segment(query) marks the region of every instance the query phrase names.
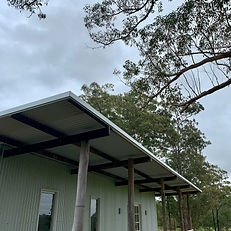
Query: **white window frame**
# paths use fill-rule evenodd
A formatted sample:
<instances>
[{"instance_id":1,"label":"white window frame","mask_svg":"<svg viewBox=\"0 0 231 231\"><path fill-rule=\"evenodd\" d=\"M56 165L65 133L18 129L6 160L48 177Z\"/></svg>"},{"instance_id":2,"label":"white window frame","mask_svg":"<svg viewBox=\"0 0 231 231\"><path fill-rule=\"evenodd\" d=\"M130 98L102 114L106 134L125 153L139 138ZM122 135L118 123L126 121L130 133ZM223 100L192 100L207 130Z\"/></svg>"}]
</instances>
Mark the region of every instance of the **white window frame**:
<instances>
[{"instance_id":1,"label":"white window frame","mask_svg":"<svg viewBox=\"0 0 231 231\"><path fill-rule=\"evenodd\" d=\"M100 213L101 201L99 197L90 196L89 207L89 230L91 230L91 202L92 198L94 200L98 200L98 206L97 221L97 227L96 231L99 231L100 229Z\"/></svg>"},{"instance_id":2,"label":"white window frame","mask_svg":"<svg viewBox=\"0 0 231 231\"><path fill-rule=\"evenodd\" d=\"M134 220L135 224L134 225L137 223L139 223L139 229L137 230L135 225L135 231L142 231L142 217L141 208L141 204L137 203L134 203ZM135 217L135 215L138 215L139 217L139 222L136 222ZM138 214L136 213L135 208L136 207L138 207Z\"/></svg>"},{"instance_id":3,"label":"white window frame","mask_svg":"<svg viewBox=\"0 0 231 231\"><path fill-rule=\"evenodd\" d=\"M39 219L40 205L42 192L43 193L53 194L54 198L53 204L52 206L53 208L51 220L51 231L56 231L57 218L58 204L58 191L50 189L41 189L40 192L40 197L38 205L38 210L37 214L38 214L37 220L37 224L36 231L38 231Z\"/></svg>"}]
</instances>

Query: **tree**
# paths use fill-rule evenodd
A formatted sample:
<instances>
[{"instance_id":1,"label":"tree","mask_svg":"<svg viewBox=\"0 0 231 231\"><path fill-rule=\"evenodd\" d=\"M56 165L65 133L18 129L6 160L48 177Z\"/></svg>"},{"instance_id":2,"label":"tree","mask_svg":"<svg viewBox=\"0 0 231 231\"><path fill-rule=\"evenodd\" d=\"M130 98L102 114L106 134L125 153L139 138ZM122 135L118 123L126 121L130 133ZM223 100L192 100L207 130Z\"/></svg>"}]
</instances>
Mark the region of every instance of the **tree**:
<instances>
[{"instance_id":1,"label":"tree","mask_svg":"<svg viewBox=\"0 0 231 231\"><path fill-rule=\"evenodd\" d=\"M12 6L21 11L28 11L31 15L33 14L37 14L40 19L42 19L46 18L46 14L43 13L41 9L42 7L43 6L48 4L48 0L7 0L9 6Z\"/></svg>"},{"instance_id":2,"label":"tree","mask_svg":"<svg viewBox=\"0 0 231 231\"><path fill-rule=\"evenodd\" d=\"M175 146L179 144L181 139L183 140L183 135L186 141L186 134L180 134L180 124L184 123L183 128L188 122L188 130L191 122L191 127L196 125L196 122L187 119L192 115L197 114L201 109L201 104L194 104L183 113L181 113L174 107L169 104L169 100L164 100L158 101L154 99L148 103L149 96L145 93L143 95L143 89L147 87L139 80L132 84L130 91L122 94L110 94L113 90L113 84L108 84L101 86L94 82L88 86L87 85L83 85L82 89L84 93L81 97L96 109L125 130L125 131L136 139L146 147L160 157L165 157L175 150ZM204 135L195 128L195 133L192 128L188 133L192 134L188 138L202 139L200 140L202 147L203 145ZM181 100L180 92L171 93L171 102L177 101Z\"/></svg>"},{"instance_id":3,"label":"tree","mask_svg":"<svg viewBox=\"0 0 231 231\"><path fill-rule=\"evenodd\" d=\"M160 0L104 0L102 1L85 7L86 16L85 23L93 40L105 47L112 44L116 41L121 40L126 44L137 48L140 54L140 59L136 64L130 60L125 61L123 77L130 82L138 78L145 82L147 82L152 92L150 99L165 95L176 87L179 87L183 93L187 95L184 102L176 104L184 110L191 104L197 100L205 96L213 93L231 84L231 80L230 76L231 66L231 0L185 0L183 4L174 11L166 15L160 13L164 6Z\"/></svg>"},{"instance_id":4,"label":"tree","mask_svg":"<svg viewBox=\"0 0 231 231\"><path fill-rule=\"evenodd\" d=\"M223 204L224 198L230 195L230 182L228 181L227 172L221 169L217 166L209 163L205 160L198 173L200 175L199 180L196 185L201 188L203 192L195 197L192 198L192 214L194 219L194 223L195 227L211 228L212 227L217 228L217 209L221 211L224 209L220 206Z\"/></svg>"},{"instance_id":5,"label":"tree","mask_svg":"<svg viewBox=\"0 0 231 231\"><path fill-rule=\"evenodd\" d=\"M82 89L84 93L81 97L87 102L100 112L119 126L123 128L126 132L132 136L146 147L157 154L165 150L170 142L170 137L174 135L174 131L170 121L169 115L167 113L164 115L161 110L157 111L158 104L154 100L145 108L142 107L145 102L145 98L143 98L134 91L116 95L110 94L113 90L113 84L107 84L101 87L101 86L94 82L88 87L87 85L83 85ZM170 136L166 136L167 133Z\"/></svg>"},{"instance_id":6,"label":"tree","mask_svg":"<svg viewBox=\"0 0 231 231\"><path fill-rule=\"evenodd\" d=\"M226 172L218 167L207 162L205 157L202 155L203 149L209 142L205 139L204 134L198 129L196 121L190 118L191 115L199 112L201 108L201 104L192 104L182 113L167 100L163 100L157 101L154 99L148 103L146 102L149 96L143 93L144 86L142 81L138 80L132 84L131 90L122 94L113 94L113 85L109 84L101 86L94 82L88 86L84 85L82 89L84 93L81 97L131 135L156 155L160 157L174 169L190 180L203 190L202 194L191 197L193 221L194 227L213 227L212 223L206 224L206 218L211 219L211 211L217 207L219 199L223 195L227 195L224 189L224 185L230 188ZM174 227L175 221L179 220L177 208L176 199L173 197L168 200L167 210L171 227ZM180 93L176 91L172 100L179 100L181 97ZM220 211L220 215L226 210L222 207ZM220 224L224 216L222 215L222 219L220 219Z\"/></svg>"}]
</instances>

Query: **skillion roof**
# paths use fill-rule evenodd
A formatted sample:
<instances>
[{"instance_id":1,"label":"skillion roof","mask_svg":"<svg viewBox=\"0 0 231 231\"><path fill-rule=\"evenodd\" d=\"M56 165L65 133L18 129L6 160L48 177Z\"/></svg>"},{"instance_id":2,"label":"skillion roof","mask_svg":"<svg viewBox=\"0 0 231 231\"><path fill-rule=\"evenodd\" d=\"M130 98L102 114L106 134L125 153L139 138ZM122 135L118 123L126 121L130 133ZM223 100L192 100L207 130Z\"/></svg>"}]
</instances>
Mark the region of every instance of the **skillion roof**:
<instances>
[{"instance_id":1,"label":"skillion roof","mask_svg":"<svg viewBox=\"0 0 231 231\"><path fill-rule=\"evenodd\" d=\"M165 183L165 191L166 195L175 195L179 189L184 193L196 193L202 191L189 181L172 169L120 128L92 107L71 92L66 92L61 94L7 110L0 113L0 142L7 144L7 147L4 153L4 158L13 158L13 156L29 153L41 156L68 164L73 165L72 174L76 173L79 159L80 141L84 139L90 139L90 152L89 171L96 172L115 179L115 184L119 186L127 184L128 175L127 166L127 160L130 158L134 159L135 167L135 184L139 186L141 192L148 192L152 191L159 195L160 191L160 178L164 179Z\"/></svg>"}]
</instances>

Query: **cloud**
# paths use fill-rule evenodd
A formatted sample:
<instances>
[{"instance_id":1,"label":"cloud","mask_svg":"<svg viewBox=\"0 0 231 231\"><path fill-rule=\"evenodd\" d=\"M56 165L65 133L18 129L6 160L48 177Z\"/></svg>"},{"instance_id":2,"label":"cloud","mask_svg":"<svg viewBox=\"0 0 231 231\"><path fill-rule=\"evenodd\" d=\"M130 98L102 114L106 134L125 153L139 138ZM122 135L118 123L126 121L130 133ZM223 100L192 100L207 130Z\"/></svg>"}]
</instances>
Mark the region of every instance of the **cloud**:
<instances>
[{"instance_id":1,"label":"cloud","mask_svg":"<svg viewBox=\"0 0 231 231\"><path fill-rule=\"evenodd\" d=\"M27 15L7 6L4 7L0 18L0 74L1 78L0 93L1 104L0 109L4 109L10 105L6 105L4 100L6 93L14 105L15 99L20 99L22 103L28 99L32 100L41 97L47 96L47 92L51 95L63 91L72 90L80 94L79 88L85 83L89 83L96 81L100 83L111 82L115 82L122 87L122 85L112 73L115 67L122 65L123 61L121 54L123 53L122 46L118 44L107 49L92 49L88 46L93 46L83 22L83 12L82 10L83 2L64 2L58 0L44 8L48 16L46 20L39 20L36 15L27 19ZM38 95L34 94L38 91Z\"/></svg>"},{"instance_id":2,"label":"cloud","mask_svg":"<svg viewBox=\"0 0 231 231\"><path fill-rule=\"evenodd\" d=\"M230 179L231 177L231 173L230 164L231 160L230 149L231 125L231 112L230 107L231 109L230 92L230 87L221 90L205 98L200 102L205 106L205 111L201 112L196 118L199 123L199 128L204 132L206 136L212 143L204 150L204 154L207 156L209 161L219 166L229 172Z\"/></svg>"}]
</instances>

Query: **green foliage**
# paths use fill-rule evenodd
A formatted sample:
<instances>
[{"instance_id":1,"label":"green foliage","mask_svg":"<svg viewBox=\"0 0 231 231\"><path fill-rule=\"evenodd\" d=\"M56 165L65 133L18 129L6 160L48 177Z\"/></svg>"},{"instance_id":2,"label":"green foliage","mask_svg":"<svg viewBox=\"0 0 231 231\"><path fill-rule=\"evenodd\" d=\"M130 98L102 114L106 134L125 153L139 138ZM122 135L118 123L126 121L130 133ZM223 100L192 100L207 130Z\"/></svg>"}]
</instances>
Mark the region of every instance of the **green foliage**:
<instances>
[{"instance_id":1,"label":"green foliage","mask_svg":"<svg viewBox=\"0 0 231 231\"><path fill-rule=\"evenodd\" d=\"M109 84L101 86L94 82L88 86L84 85L82 89L84 93L81 97L90 104L140 142L147 148L163 159L172 167L203 190L203 193L191 197L193 222L194 228L200 227L209 229L213 226L212 211L221 206L219 215L220 217L220 227L228 227L230 217L229 212L231 208L228 204L228 197L230 199L230 184L227 180L227 172L214 165L210 164L202 154L204 148L209 144L204 135L197 127L197 122L190 116L196 114L201 110L202 106L197 103L192 104L189 108L182 113L176 108L169 104L167 99L150 100L149 92L145 91L147 88L144 81L137 80L131 84L131 90L122 94L113 94L113 85ZM178 221L178 206L175 197L168 197L167 202L167 210L173 226L173 221ZM176 90L172 95L172 101L177 100L182 100L180 93Z\"/></svg>"},{"instance_id":2,"label":"green foliage","mask_svg":"<svg viewBox=\"0 0 231 231\"><path fill-rule=\"evenodd\" d=\"M41 9L41 7L48 4L48 0L7 0L8 5L11 6L15 7L15 8L20 10L21 11L27 11L31 14L29 15L36 14L37 14L40 19L44 19L46 18L46 14L43 13Z\"/></svg>"},{"instance_id":3,"label":"green foliage","mask_svg":"<svg viewBox=\"0 0 231 231\"><path fill-rule=\"evenodd\" d=\"M192 103L201 98L231 84L230 76L231 68L231 0L212 0L208 1L200 0L185 0L182 5L175 10L166 15L160 13L165 7L161 0L144 0L140 1L120 0L104 0L92 5L86 5L85 10L86 14L85 23L91 37L94 41L101 44L105 47L113 43L118 40L122 40L126 44L137 48L140 54L140 59L137 63L127 60L124 65L123 77L128 81L132 82L138 78L143 80L148 84L152 97L162 96L166 97L170 93L176 88L180 88L183 94L187 95L183 102L178 103L184 110Z\"/></svg>"},{"instance_id":4,"label":"green foliage","mask_svg":"<svg viewBox=\"0 0 231 231\"><path fill-rule=\"evenodd\" d=\"M123 128L127 133L134 137L146 147L155 152L157 152L161 149L165 149L166 143L166 133L174 133L173 129L170 125L170 119L167 114L164 118L161 111L154 113L157 109L158 105L153 103L148 105L148 109L143 108L144 100L138 95L134 92L130 92L122 94L116 95L110 95L109 92L113 90L112 85L105 85L101 87L96 83L92 83L88 88L85 84L82 88L84 95L82 95L82 98L107 117L119 126Z\"/></svg>"}]
</instances>

